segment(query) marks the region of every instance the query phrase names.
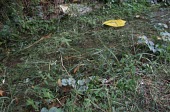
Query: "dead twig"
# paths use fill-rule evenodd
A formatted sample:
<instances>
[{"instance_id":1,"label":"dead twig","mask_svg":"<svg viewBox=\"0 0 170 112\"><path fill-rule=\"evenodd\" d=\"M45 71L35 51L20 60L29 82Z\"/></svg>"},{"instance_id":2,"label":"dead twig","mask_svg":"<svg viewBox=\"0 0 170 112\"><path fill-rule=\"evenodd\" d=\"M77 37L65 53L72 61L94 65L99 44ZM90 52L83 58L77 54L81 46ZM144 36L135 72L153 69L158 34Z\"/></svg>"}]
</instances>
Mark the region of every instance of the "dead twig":
<instances>
[{"instance_id":1,"label":"dead twig","mask_svg":"<svg viewBox=\"0 0 170 112\"><path fill-rule=\"evenodd\" d=\"M56 99L61 106L63 106L63 105L57 97Z\"/></svg>"},{"instance_id":2,"label":"dead twig","mask_svg":"<svg viewBox=\"0 0 170 112\"><path fill-rule=\"evenodd\" d=\"M43 36L38 40L36 41L32 44L23 49L24 50L25 50L31 47L45 39L50 38L52 34L52 33L49 34L45 36Z\"/></svg>"},{"instance_id":3,"label":"dead twig","mask_svg":"<svg viewBox=\"0 0 170 112\"><path fill-rule=\"evenodd\" d=\"M63 68L69 76L70 76L69 72L68 72L63 63L63 59L61 54L60 53L61 64Z\"/></svg>"}]
</instances>

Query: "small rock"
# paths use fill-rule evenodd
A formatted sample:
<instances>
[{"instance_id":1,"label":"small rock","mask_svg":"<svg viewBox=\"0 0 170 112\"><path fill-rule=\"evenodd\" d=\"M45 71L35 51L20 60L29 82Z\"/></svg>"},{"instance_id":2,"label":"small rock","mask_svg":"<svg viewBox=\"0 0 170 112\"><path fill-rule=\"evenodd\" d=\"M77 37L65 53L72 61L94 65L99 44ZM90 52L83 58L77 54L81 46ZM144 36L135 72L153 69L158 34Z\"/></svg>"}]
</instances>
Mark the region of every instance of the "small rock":
<instances>
[{"instance_id":1,"label":"small rock","mask_svg":"<svg viewBox=\"0 0 170 112\"><path fill-rule=\"evenodd\" d=\"M160 35L164 41L170 41L170 33L168 32L160 32Z\"/></svg>"},{"instance_id":2,"label":"small rock","mask_svg":"<svg viewBox=\"0 0 170 112\"><path fill-rule=\"evenodd\" d=\"M168 25L167 24L159 23L157 24L161 27L163 27L167 29L168 27Z\"/></svg>"},{"instance_id":3,"label":"small rock","mask_svg":"<svg viewBox=\"0 0 170 112\"><path fill-rule=\"evenodd\" d=\"M76 16L83 15L92 11L92 8L82 4L72 4L66 5L68 4L65 4L58 6L62 9L63 13L71 16Z\"/></svg>"}]
</instances>

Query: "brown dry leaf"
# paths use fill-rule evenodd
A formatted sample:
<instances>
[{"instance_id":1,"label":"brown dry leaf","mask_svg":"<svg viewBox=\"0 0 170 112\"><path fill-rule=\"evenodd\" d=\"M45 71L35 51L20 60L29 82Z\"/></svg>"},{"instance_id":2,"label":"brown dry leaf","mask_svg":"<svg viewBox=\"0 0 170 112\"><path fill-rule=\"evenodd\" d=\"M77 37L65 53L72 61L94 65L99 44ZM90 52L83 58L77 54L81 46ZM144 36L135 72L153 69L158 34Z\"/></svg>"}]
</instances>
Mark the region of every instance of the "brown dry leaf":
<instances>
[{"instance_id":1,"label":"brown dry leaf","mask_svg":"<svg viewBox=\"0 0 170 112\"><path fill-rule=\"evenodd\" d=\"M1 90L0 91L0 97L5 96L6 95L5 91Z\"/></svg>"},{"instance_id":2,"label":"brown dry leaf","mask_svg":"<svg viewBox=\"0 0 170 112\"><path fill-rule=\"evenodd\" d=\"M42 37L44 39L50 38L52 34L52 33L49 34Z\"/></svg>"},{"instance_id":3,"label":"brown dry leaf","mask_svg":"<svg viewBox=\"0 0 170 112\"><path fill-rule=\"evenodd\" d=\"M79 70L80 66L78 66L80 65L76 66L73 72L74 74Z\"/></svg>"}]
</instances>

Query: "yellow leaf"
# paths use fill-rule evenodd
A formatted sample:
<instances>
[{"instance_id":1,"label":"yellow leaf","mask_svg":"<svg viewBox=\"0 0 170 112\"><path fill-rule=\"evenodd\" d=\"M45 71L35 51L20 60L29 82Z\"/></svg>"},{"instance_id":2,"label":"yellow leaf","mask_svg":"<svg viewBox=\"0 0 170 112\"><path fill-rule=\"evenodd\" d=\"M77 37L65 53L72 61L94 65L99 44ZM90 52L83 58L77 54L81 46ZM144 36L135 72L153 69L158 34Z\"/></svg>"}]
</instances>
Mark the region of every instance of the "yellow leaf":
<instances>
[{"instance_id":1,"label":"yellow leaf","mask_svg":"<svg viewBox=\"0 0 170 112\"><path fill-rule=\"evenodd\" d=\"M62 85L61 79L58 79L57 83L60 88Z\"/></svg>"},{"instance_id":2,"label":"yellow leaf","mask_svg":"<svg viewBox=\"0 0 170 112\"><path fill-rule=\"evenodd\" d=\"M109 20L104 22L103 24L106 25L114 27L120 27L125 26L126 21L119 19L117 20Z\"/></svg>"}]
</instances>

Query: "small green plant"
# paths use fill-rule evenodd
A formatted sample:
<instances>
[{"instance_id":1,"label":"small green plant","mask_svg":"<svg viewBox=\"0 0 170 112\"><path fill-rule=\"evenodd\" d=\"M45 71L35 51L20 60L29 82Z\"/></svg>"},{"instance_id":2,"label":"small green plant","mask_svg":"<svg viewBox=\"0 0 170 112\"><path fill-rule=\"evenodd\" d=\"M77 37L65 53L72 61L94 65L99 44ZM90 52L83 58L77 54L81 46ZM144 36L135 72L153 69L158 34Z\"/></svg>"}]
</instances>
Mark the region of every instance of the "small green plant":
<instances>
[{"instance_id":1,"label":"small green plant","mask_svg":"<svg viewBox=\"0 0 170 112\"><path fill-rule=\"evenodd\" d=\"M27 105L30 106L32 106L37 112L38 110L38 102L34 102L33 100L29 98L27 101Z\"/></svg>"}]
</instances>

